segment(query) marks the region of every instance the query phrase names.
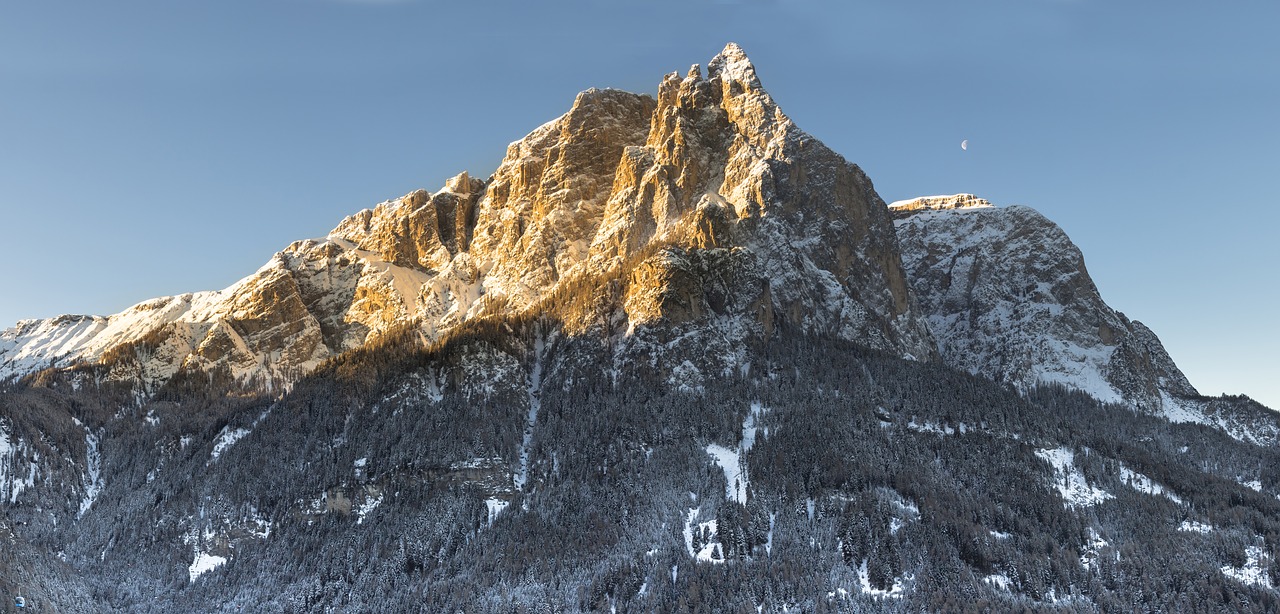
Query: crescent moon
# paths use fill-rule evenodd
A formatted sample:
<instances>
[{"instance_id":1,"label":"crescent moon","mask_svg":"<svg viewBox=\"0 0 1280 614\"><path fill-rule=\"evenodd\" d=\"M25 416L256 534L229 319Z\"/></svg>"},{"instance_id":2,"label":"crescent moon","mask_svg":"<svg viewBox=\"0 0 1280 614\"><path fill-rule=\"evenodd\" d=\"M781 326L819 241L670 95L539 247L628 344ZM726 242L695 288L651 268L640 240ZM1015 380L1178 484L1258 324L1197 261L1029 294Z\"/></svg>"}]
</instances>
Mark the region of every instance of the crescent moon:
<instances>
[{"instance_id":1,"label":"crescent moon","mask_svg":"<svg viewBox=\"0 0 1280 614\"><path fill-rule=\"evenodd\" d=\"M967 146L968 142L966 138L965 140L963 140L960 146L961 146L962 150L968 151L967 150Z\"/></svg>"}]
</instances>

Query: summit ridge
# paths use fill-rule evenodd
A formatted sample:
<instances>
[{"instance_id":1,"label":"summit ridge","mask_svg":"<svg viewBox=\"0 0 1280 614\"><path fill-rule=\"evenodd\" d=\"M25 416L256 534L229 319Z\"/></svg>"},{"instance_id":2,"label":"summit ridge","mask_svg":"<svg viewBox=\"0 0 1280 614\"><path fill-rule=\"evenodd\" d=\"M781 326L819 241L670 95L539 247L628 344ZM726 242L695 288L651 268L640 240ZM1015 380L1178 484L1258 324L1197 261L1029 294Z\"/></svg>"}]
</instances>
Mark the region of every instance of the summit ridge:
<instances>
[{"instance_id":1,"label":"summit ridge","mask_svg":"<svg viewBox=\"0 0 1280 614\"><path fill-rule=\"evenodd\" d=\"M908 290L887 210L863 171L796 127L763 88L742 48L731 43L709 62L705 78L696 64L684 78L673 72L661 80L656 97L607 89L582 91L568 112L511 144L499 168L485 180L461 173L434 194L421 189L347 217L326 237L292 243L254 274L221 291L155 299L110 317L66 317L27 323L0 333L0 376L21 374L43 366L109 360L129 362L128 372L158 385L182 370L226 369L239 380L288 384L325 360L409 326L431 342L468 320L535 308L567 285L591 285L604 274L628 279L618 330L635 329L656 317L697 318L713 315L751 320L739 334L765 334L779 324L831 335L918 359L932 358L934 344ZM566 306L555 316L582 323L581 306ZM718 284L730 289L707 303L704 286ZM707 269L707 254L720 263Z\"/></svg>"}]
</instances>

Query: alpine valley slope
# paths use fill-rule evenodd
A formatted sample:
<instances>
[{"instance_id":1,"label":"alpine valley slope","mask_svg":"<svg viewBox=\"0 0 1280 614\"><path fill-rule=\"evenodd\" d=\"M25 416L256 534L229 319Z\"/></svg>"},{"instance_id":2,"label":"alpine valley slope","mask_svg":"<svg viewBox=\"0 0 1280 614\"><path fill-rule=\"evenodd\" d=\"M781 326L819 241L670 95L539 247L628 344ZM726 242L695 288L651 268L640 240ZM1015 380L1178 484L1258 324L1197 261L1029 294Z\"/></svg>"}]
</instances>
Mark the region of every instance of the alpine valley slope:
<instances>
[{"instance_id":1,"label":"alpine valley slope","mask_svg":"<svg viewBox=\"0 0 1280 614\"><path fill-rule=\"evenodd\" d=\"M1280 611L1280 416L1245 397L1201 398L1146 328L1107 307L1062 229L1026 207L995 208L968 194L884 204L863 172L793 125L765 92L743 50L730 44L707 67L665 77L656 98L610 90L583 91L568 112L514 144L489 180L459 174L435 194L419 191L344 219L326 238L296 242L228 290L149 300L118 315L27 321L0 335L0 460L0 592L55 611L793 612L798 611Z\"/></svg>"}]
</instances>

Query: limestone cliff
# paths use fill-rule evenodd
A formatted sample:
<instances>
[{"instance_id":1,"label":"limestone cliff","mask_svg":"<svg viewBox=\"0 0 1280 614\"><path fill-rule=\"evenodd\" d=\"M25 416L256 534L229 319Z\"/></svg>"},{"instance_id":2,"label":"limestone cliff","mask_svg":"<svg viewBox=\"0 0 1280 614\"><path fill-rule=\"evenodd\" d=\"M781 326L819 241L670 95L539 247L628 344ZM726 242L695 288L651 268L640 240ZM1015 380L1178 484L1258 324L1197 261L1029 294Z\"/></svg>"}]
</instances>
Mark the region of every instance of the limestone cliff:
<instances>
[{"instance_id":1,"label":"limestone cliff","mask_svg":"<svg viewBox=\"0 0 1280 614\"><path fill-rule=\"evenodd\" d=\"M603 335L629 335L639 329L688 325L730 326L727 344L781 327L844 338L903 356L932 359L935 345L909 291L887 209L863 171L797 128L762 87L751 61L732 43L710 61L705 75L697 64L683 78L672 72L659 85L657 97L611 90L581 92L568 112L512 144L499 168L483 182L463 172L433 194L422 189L346 218L327 237L293 243L251 276L222 291L155 299L110 317L70 317L25 322L0 334L0 376L22 373L50 364L104 360L119 363L118 375L160 383L181 369L228 368L237 379L289 383L329 357L407 327L433 341L470 319L532 311L563 322L570 333L601 326Z\"/></svg>"}]
</instances>

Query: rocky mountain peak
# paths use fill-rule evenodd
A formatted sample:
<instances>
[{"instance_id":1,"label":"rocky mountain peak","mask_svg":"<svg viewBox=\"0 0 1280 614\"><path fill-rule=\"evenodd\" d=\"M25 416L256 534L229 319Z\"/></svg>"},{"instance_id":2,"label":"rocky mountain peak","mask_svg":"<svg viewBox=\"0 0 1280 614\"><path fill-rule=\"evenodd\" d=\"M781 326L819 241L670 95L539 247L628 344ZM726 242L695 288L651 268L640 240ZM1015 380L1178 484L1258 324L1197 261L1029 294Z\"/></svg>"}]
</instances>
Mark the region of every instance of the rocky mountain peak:
<instances>
[{"instance_id":1,"label":"rocky mountain peak","mask_svg":"<svg viewBox=\"0 0 1280 614\"><path fill-rule=\"evenodd\" d=\"M935 345L910 295L888 211L863 171L796 127L762 87L753 65L739 46L731 44L709 62L706 77L696 64L682 77L673 72L661 81L656 97L608 89L591 89L578 94L568 112L510 145L500 166L486 181L461 172L435 193L420 189L345 218L327 237L294 243L236 287L192 301L161 300L168 308L120 320L109 341L94 332L108 323L43 327L39 341L14 332L12 345L31 361L98 359L117 347L147 338L165 347L131 351L159 380L181 368L210 368L228 364L239 377L293 378L329 357L411 324L432 340L470 319L537 308L570 324L604 326L606 335L656 326L727 326L738 335L768 335L779 326L856 341L872 347L922 359L935 356ZM607 279L623 279L621 292L589 299L595 303L548 305L546 299L566 287L595 289ZM82 342L53 344L70 333ZM611 308L616 314L603 320L597 314Z\"/></svg>"},{"instance_id":2,"label":"rocky mountain peak","mask_svg":"<svg viewBox=\"0 0 1280 614\"><path fill-rule=\"evenodd\" d=\"M767 284L770 302L785 305L782 320L919 357L933 355L928 335L912 313L911 299L896 255L896 241L883 203L862 171L796 127L763 88L742 48L731 44L710 62L707 79L693 68L683 78L672 72L661 82L645 143L625 149L602 222L591 247L594 262L624 259L656 243L672 243L689 248L741 247L758 260L757 282ZM660 257L649 264L671 267L683 260ZM653 278L675 279L669 272ZM663 313L662 309L650 308L647 313Z\"/></svg>"},{"instance_id":3,"label":"rocky mountain peak","mask_svg":"<svg viewBox=\"0 0 1280 614\"><path fill-rule=\"evenodd\" d=\"M760 82L756 75L755 67L741 47L737 43L731 42L709 62L708 67L709 79L717 79L726 84L735 84L742 90L760 90Z\"/></svg>"}]
</instances>

